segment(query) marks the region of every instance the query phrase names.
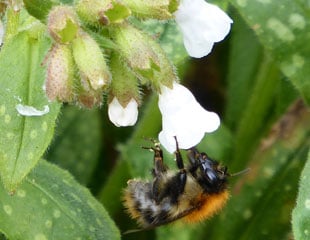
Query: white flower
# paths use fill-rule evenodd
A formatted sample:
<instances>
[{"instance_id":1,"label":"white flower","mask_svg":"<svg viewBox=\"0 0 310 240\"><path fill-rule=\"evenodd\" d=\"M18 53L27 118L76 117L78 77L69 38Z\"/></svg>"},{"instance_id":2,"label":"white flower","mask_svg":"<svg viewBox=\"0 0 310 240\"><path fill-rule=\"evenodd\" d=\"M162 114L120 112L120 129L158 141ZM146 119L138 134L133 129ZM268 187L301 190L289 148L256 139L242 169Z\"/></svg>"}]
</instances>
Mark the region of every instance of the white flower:
<instances>
[{"instance_id":1,"label":"white flower","mask_svg":"<svg viewBox=\"0 0 310 240\"><path fill-rule=\"evenodd\" d=\"M135 124L137 120L138 116L138 103L132 98L129 102L125 108L121 105L116 97L115 96L110 104L109 103L108 110L108 114L109 118L114 125L118 127L123 126L121 127L127 126L131 126Z\"/></svg>"},{"instance_id":2,"label":"white flower","mask_svg":"<svg viewBox=\"0 0 310 240\"><path fill-rule=\"evenodd\" d=\"M210 53L214 43L223 40L230 30L231 24L233 22L229 16L217 6L206 2L203 0L181 0L178 10L174 13L176 21L180 28L183 34L184 45L189 55L196 58L200 58Z\"/></svg>"},{"instance_id":3,"label":"white flower","mask_svg":"<svg viewBox=\"0 0 310 240\"><path fill-rule=\"evenodd\" d=\"M159 100L158 104L162 115L162 130L159 134L159 140L164 147L171 153L176 150L176 145L174 137L176 135L179 145L179 147L183 149L187 149L196 145L201 141L205 133L214 131L220 126L220 119L216 113L207 111L198 103L192 93L185 87L175 82L172 89L165 86L161 86L161 94L159 94Z\"/></svg>"}]
</instances>

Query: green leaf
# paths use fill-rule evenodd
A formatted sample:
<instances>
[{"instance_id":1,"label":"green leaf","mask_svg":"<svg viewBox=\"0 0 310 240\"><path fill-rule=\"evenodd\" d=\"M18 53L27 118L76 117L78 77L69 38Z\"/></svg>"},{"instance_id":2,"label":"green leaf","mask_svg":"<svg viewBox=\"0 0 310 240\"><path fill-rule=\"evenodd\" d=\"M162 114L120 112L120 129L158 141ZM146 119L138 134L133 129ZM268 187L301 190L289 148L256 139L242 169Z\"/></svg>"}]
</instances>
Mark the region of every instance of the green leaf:
<instances>
[{"instance_id":1,"label":"green leaf","mask_svg":"<svg viewBox=\"0 0 310 240\"><path fill-rule=\"evenodd\" d=\"M82 184L86 185L91 178L98 161L100 149L102 142L102 134L100 120L100 114L98 109L88 110L83 110L74 106L66 106L62 109L62 113L57 127L55 132L57 136L54 140L47 153L46 158L50 161L69 171Z\"/></svg>"},{"instance_id":2,"label":"green leaf","mask_svg":"<svg viewBox=\"0 0 310 240\"><path fill-rule=\"evenodd\" d=\"M308 154L308 159L300 178L299 190L296 207L293 211L292 218L293 231L295 239L298 240L305 240L310 238L310 185L309 187L310 182L309 180L310 174L310 150Z\"/></svg>"},{"instance_id":3,"label":"green leaf","mask_svg":"<svg viewBox=\"0 0 310 240\"><path fill-rule=\"evenodd\" d=\"M6 189L13 191L17 186L35 165L43 154L51 140L54 130L55 120L59 112L60 104L56 103L50 103L47 99L44 91L42 88L44 84L45 72L41 64L45 54L50 46L50 42L46 38L40 37L36 39L29 36L27 32L22 32L13 37L8 43L4 45L0 53L0 80L1 84L0 93L0 127L1 131L0 138L0 175ZM40 110L48 107L50 111L46 114L41 116L21 116L16 109L17 104L28 105Z\"/></svg>"},{"instance_id":4,"label":"green leaf","mask_svg":"<svg viewBox=\"0 0 310 240\"><path fill-rule=\"evenodd\" d=\"M255 35L253 30L249 28L238 13L230 16L234 18L234 22L232 30L230 43L229 62L228 75L227 79L228 83L227 94L227 103L225 115L225 121L230 128L234 130L238 127L238 124L250 97L252 92L252 89L257 79L255 77L259 70L263 55L263 50L261 45ZM248 49L245 52L244 49Z\"/></svg>"},{"instance_id":5,"label":"green leaf","mask_svg":"<svg viewBox=\"0 0 310 240\"><path fill-rule=\"evenodd\" d=\"M8 238L14 240L19 239L28 240L41 239L39 240L56 239L62 239L71 240L82 239L97 240L109 239L113 240L120 239L120 235L118 230L103 207L94 199L88 190L77 183L69 173L43 160L41 160L37 166L26 178L17 190L15 194L9 195L1 184L0 189L0 220L1 224L0 229Z\"/></svg>"},{"instance_id":6,"label":"green leaf","mask_svg":"<svg viewBox=\"0 0 310 240\"><path fill-rule=\"evenodd\" d=\"M24 4L26 8L29 13L30 14L36 18L42 21L42 22L46 22L48 14L52 7L60 3L60 1L56 0L23 0Z\"/></svg>"},{"instance_id":7,"label":"green leaf","mask_svg":"<svg viewBox=\"0 0 310 240\"><path fill-rule=\"evenodd\" d=\"M292 82L309 104L310 102L310 81L308 81L308 77L310 74L310 62L308 59L310 52L309 37L308 33L310 32L309 9L308 1L306 0L293 1L289 0L277 1L268 0L260 1L238 0L229 0L236 7L247 22L255 31L264 47L270 52L282 71Z\"/></svg>"},{"instance_id":8,"label":"green leaf","mask_svg":"<svg viewBox=\"0 0 310 240\"><path fill-rule=\"evenodd\" d=\"M260 67L259 74L255 82L250 99L247 100L248 102L246 106L243 110L235 137L235 142L233 162L231 165L233 169L238 169L244 166L244 164L257 145L260 139L265 132L264 131L268 130L268 126L271 115L270 113L277 90L277 87L280 81L280 73L277 67L271 59L265 56L263 60L263 63Z\"/></svg>"},{"instance_id":9,"label":"green leaf","mask_svg":"<svg viewBox=\"0 0 310 240\"><path fill-rule=\"evenodd\" d=\"M310 115L307 109L298 101L289 111L272 129L268 138L263 141L249 164L250 170L246 175L236 176L234 179L238 180L231 190L232 197L228 204L224 209L223 213L217 220L208 226L207 231L210 237L219 240L229 239L233 236L237 236L241 240L251 239L255 240L264 239L290 239L291 230L290 225L291 212L294 206L299 175L304 165L309 146L310 124L309 126ZM221 226L226 226L224 232ZM200 232L202 236L206 232Z\"/></svg>"}]
</instances>

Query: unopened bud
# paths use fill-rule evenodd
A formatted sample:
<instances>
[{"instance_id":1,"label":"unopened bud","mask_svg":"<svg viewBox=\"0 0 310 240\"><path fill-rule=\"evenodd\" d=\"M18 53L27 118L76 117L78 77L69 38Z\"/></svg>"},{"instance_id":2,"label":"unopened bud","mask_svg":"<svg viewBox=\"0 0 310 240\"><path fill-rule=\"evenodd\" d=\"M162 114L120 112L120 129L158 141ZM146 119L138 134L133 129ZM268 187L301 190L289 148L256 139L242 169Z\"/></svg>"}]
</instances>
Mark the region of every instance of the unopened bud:
<instances>
[{"instance_id":1,"label":"unopened bud","mask_svg":"<svg viewBox=\"0 0 310 240\"><path fill-rule=\"evenodd\" d=\"M102 93L102 91L98 91L94 90L89 87L89 83L82 78L80 82L80 84L77 88L78 95L77 97L78 99L77 100L79 103L81 105L88 108L91 108L95 106L101 106L103 98Z\"/></svg>"},{"instance_id":2,"label":"unopened bud","mask_svg":"<svg viewBox=\"0 0 310 240\"><path fill-rule=\"evenodd\" d=\"M99 46L96 41L92 38L85 32L80 32L76 39L73 40L72 44L73 54L75 62L78 67L79 72L82 79L89 84L92 89L95 90L103 89L106 84L110 81L111 77L109 70L103 55Z\"/></svg>"},{"instance_id":3,"label":"unopened bud","mask_svg":"<svg viewBox=\"0 0 310 240\"><path fill-rule=\"evenodd\" d=\"M178 0L159 0L153 1L155 0L123 0L123 1L131 10L136 17L143 19L152 18L156 19L163 20L171 19L173 17L172 12L176 9L177 1Z\"/></svg>"},{"instance_id":4,"label":"unopened bud","mask_svg":"<svg viewBox=\"0 0 310 240\"><path fill-rule=\"evenodd\" d=\"M120 53L123 57L128 63L131 68L137 71L146 72L152 72L155 68L159 69L160 62L158 57L156 53L150 48L149 43L150 38L149 38L142 32L132 26L128 24L124 24L114 28L112 32L112 37L116 43L119 47Z\"/></svg>"},{"instance_id":5,"label":"unopened bud","mask_svg":"<svg viewBox=\"0 0 310 240\"><path fill-rule=\"evenodd\" d=\"M73 59L70 47L67 45L59 44L54 45L49 53L48 59L47 74L45 85L45 90L49 100L58 100L64 102L71 102L73 98L73 89L72 85L73 85L74 74Z\"/></svg>"},{"instance_id":6,"label":"unopened bud","mask_svg":"<svg viewBox=\"0 0 310 240\"><path fill-rule=\"evenodd\" d=\"M150 37L132 26L128 24L123 24L123 25L115 27L112 32L112 37L116 43L119 47L119 51L122 56L127 62L130 67L134 70L136 74L141 80L142 84L151 83L160 93L160 85L163 84L169 87L172 87L172 83L179 80L175 72L174 67L170 62L165 53L158 43L156 42Z\"/></svg>"},{"instance_id":7,"label":"unopened bud","mask_svg":"<svg viewBox=\"0 0 310 240\"><path fill-rule=\"evenodd\" d=\"M48 18L48 30L50 34L56 42L63 43L67 43L71 41L75 38L78 31L79 27L78 19L73 8L68 6L55 6L50 12Z\"/></svg>"},{"instance_id":8,"label":"unopened bud","mask_svg":"<svg viewBox=\"0 0 310 240\"><path fill-rule=\"evenodd\" d=\"M138 84L138 80L130 68L128 67L126 61L122 60L120 56L115 53L111 55L110 64L111 71L112 75L112 79L109 90L109 102L116 97L121 105L125 108L129 102L133 99L138 103L140 103L140 94Z\"/></svg>"},{"instance_id":9,"label":"unopened bud","mask_svg":"<svg viewBox=\"0 0 310 240\"><path fill-rule=\"evenodd\" d=\"M111 23L120 23L129 16L130 16L131 12L128 8L119 1L111 0L80 0L76 6L77 12L81 18L86 22L92 25L107 25Z\"/></svg>"}]
</instances>

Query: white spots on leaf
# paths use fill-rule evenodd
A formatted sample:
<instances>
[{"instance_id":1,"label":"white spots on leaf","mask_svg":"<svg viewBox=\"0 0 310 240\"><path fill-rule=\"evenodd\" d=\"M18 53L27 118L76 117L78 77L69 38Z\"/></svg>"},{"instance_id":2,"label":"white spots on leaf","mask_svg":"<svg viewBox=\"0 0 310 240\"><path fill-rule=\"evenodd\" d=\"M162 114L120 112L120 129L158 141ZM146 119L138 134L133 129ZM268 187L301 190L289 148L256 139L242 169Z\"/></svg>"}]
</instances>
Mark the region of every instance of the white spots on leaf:
<instances>
[{"instance_id":1,"label":"white spots on leaf","mask_svg":"<svg viewBox=\"0 0 310 240\"><path fill-rule=\"evenodd\" d=\"M52 228L53 224L54 223L50 220L46 220L45 223L45 227L48 228Z\"/></svg>"},{"instance_id":2,"label":"white spots on leaf","mask_svg":"<svg viewBox=\"0 0 310 240\"><path fill-rule=\"evenodd\" d=\"M95 230L96 230L94 226L89 226L90 233L91 232L95 232Z\"/></svg>"},{"instance_id":3,"label":"white spots on leaf","mask_svg":"<svg viewBox=\"0 0 310 240\"><path fill-rule=\"evenodd\" d=\"M14 138L14 134L11 132L10 132L6 133L7 140L8 139L10 140Z\"/></svg>"},{"instance_id":4,"label":"white spots on leaf","mask_svg":"<svg viewBox=\"0 0 310 240\"><path fill-rule=\"evenodd\" d=\"M44 234L40 233L36 235L34 239L35 240L48 240L46 236Z\"/></svg>"},{"instance_id":5,"label":"white spots on leaf","mask_svg":"<svg viewBox=\"0 0 310 240\"><path fill-rule=\"evenodd\" d=\"M43 110L39 110L35 108L32 106L25 105L19 104L18 103L15 107L18 113L23 116L41 116L46 114L49 113L49 106L47 105L44 106Z\"/></svg>"},{"instance_id":6,"label":"white spots on leaf","mask_svg":"<svg viewBox=\"0 0 310 240\"><path fill-rule=\"evenodd\" d=\"M21 198L24 198L26 195L26 191L22 189L18 189L17 192L17 196Z\"/></svg>"},{"instance_id":7,"label":"white spots on leaf","mask_svg":"<svg viewBox=\"0 0 310 240\"><path fill-rule=\"evenodd\" d=\"M289 28L283 23L279 20L275 18L270 18L267 22L267 27L281 40L285 42L290 42L294 40L295 38L295 36Z\"/></svg>"},{"instance_id":8,"label":"white spots on leaf","mask_svg":"<svg viewBox=\"0 0 310 240\"><path fill-rule=\"evenodd\" d=\"M274 170L272 168L266 167L263 172L264 172L265 177L269 178L270 177L274 174Z\"/></svg>"},{"instance_id":9,"label":"white spots on leaf","mask_svg":"<svg viewBox=\"0 0 310 240\"><path fill-rule=\"evenodd\" d=\"M256 0L259 2L263 4L267 4L271 3L271 0Z\"/></svg>"},{"instance_id":10,"label":"white spots on leaf","mask_svg":"<svg viewBox=\"0 0 310 240\"><path fill-rule=\"evenodd\" d=\"M72 215L76 217L77 215L77 213L75 211L71 210L70 212Z\"/></svg>"},{"instance_id":11,"label":"white spots on leaf","mask_svg":"<svg viewBox=\"0 0 310 240\"><path fill-rule=\"evenodd\" d=\"M42 197L41 202L44 206L45 205L47 204L47 199L43 198Z\"/></svg>"},{"instance_id":12,"label":"white spots on leaf","mask_svg":"<svg viewBox=\"0 0 310 240\"><path fill-rule=\"evenodd\" d=\"M48 125L46 121L44 121L41 126L42 129L45 133L47 131L48 127Z\"/></svg>"},{"instance_id":13,"label":"white spots on leaf","mask_svg":"<svg viewBox=\"0 0 310 240\"><path fill-rule=\"evenodd\" d=\"M7 124L9 124L11 120L11 116L7 114L4 116L4 122Z\"/></svg>"},{"instance_id":14,"label":"white spots on leaf","mask_svg":"<svg viewBox=\"0 0 310 240\"><path fill-rule=\"evenodd\" d=\"M5 105L1 105L0 108L0 116L3 116L5 114L6 110L6 109Z\"/></svg>"},{"instance_id":15,"label":"white spots on leaf","mask_svg":"<svg viewBox=\"0 0 310 240\"><path fill-rule=\"evenodd\" d=\"M53 211L53 214L54 218L58 218L62 215L61 214L60 210L56 209Z\"/></svg>"},{"instance_id":16,"label":"white spots on leaf","mask_svg":"<svg viewBox=\"0 0 310 240\"><path fill-rule=\"evenodd\" d=\"M38 134L36 130L32 130L30 133L30 137L31 139L35 139L36 138Z\"/></svg>"},{"instance_id":17,"label":"white spots on leaf","mask_svg":"<svg viewBox=\"0 0 310 240\"><path fill-rule=\"evenodd\" d=\"M294 54L292 58L293 62L293 65L297 68L302 68L305 62L305 59L301 56L297 54Z\"/></svg>"},{"instance_id":18,"label":"white spots on leaf","mask_svg":"<svg viewBox=\"0 0 310 240\"><path fill-rule=\"evenodd\" d=\"M303 57L298 54L294 54L291 59L292 60L284 62L281 64L281 68L285 75L289 77L291 77L295 74L304 66L305 62L305 61L304 57Z\"/></svg>"},{"instance_id":19,"label":"white spots on leaf","mask_svg":"<svg viewBox=\"0 0 310 240\"><path fill-rule=\"evenodd\" d=\"M310 199L306 199L305 203L305 207L309 210L310 210Z\"/></svg>"},{"instance_id":20,"label":"white spots on leaf","mask_svg":"<svg viewBox=\"0 0 310 240\"><path fill-rule=\"evenodd\" d=\"M291 27L297 29L301 30L305 28L306 22L303 16L299 14L295 13L294 13L289 16L289 23Z\"/></svg>"},{"instance_id":21,"label":"white spots on leaf","mask_svg":"<svg viewBox=\"0 0 310 240\"><path fill-rule=\"evenodd\" d=\"M248 219L252 217L252 211L250 209L246 209L243 213L243 218L247 220Z\"/></svg>"},{"instance_id":22,"label":"white spots on leaf","mask_svg":"<svg viewBox=\"0 0 310 240\"><path fill-rule=\"evenodd\" d=\"M237 0L237 4L241 7L246 7L247 3L247 0Z\"/></svg>"},{"instance_id":23,"label":"white spots on leaf","mask_svg":"<svg viewBox=\"0 0 310 240\"><path fill-rule=\"evenodd\" d=\"M11 206L9 205L4 205L3 208L6 214L10 216L10 214L11 216L13 211Z\"/></svg>"},{"instance_id":24,"label":"white spots on leaf","mask_svg":"<svg viewBox=\"0 0 310 240\"><path fill-rule=\"evenodd\" d=\"M32 160L34 156L35 155L31 152L29 152L27 156L28 160Z\"/></svg>"}]
</instances>

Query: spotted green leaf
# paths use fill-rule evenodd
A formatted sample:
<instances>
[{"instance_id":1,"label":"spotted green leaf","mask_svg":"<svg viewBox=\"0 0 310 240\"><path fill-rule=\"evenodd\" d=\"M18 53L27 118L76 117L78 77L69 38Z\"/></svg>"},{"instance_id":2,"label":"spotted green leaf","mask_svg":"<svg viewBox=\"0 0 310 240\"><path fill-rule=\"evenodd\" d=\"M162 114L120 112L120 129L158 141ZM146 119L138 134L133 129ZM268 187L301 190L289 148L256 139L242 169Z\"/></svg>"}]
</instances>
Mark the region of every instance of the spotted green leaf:
<instances>
[{"instance_id":1,"label":"spotted green leaf","mask_svg":"<svg viewBox=\"0 0 310 240\"><path fill-rule=\"evenodd\" d=\"M101 204L94 199L88 190L77 183L69 173L41 159L40 162L25 179L16 192L10 196L0 184L0 230L10 239L15 240L19 239L28 240L50 240L55 239L78 240L115 240L120 239L120 235L116 227Z\"/></svg>"},{"instance_id":2,"label":"spotted green leaf","mask_svg":"<svg viewBox=\"0 0 310 240\"><path fill-rule=\"evenodd\" d=\"M310 27L310 23L308 15L309 9L309 4L307 0L294 1L290 0L277 1L269 0L259 0L255 1L247 0L229 0L239 11L251 28L253 28L260 39L263 45L271 54L278 64L284 74L291 80L294 85L300 92L309 104L310 102L310 81L307 79L310 74L310 61L308 60L310 53L309 37Z\"/></svg>"},{"instance_id":3,"label":"spotted green leaf","mask_svg":"<svg viewBox=\"0 0 310 240\"><path fill-rule=\"evenodd\" d=\"M52 144L47 152L46 158L50 161L67 170L82 184L87 184L89 181L99 159L99 154L102 143L102 135L100 119L100 114L98 109L84 110L74 106L66 106L62 109L62 113L59 119L59 123L55 131L56 136Z\"/></svg>"},{"instance_id":4,"label":"spotted green leaf","mask_svg":"<svg viewBox=\"0 0 310 240\"><path fill-rule=\"evenodd\" d=\"M29 36L27 32L22 32L14 36L13 38L2 47L0 54L0 84L1 82L0 94L0 174L2 182L7 190L13 191L17 186L37 163L49 144L53 135L55 120L59 112L60 104L56 103L50 103L47 99L43 88L45 75L45 71L41 64L50 45L50 43L45 37L39 37ZM22 116L17 110L18 104L31 106L39 110L47 109L49 112L41 116Z\"/></svg>"},{"instance_id":5,"label":"spotted green leaf","mask_svg":"<svg viewBox=\"0 0 310 240\"><path fill-rule=\"evenodd\" d=\"M309 187L310 181L309 182L310 172L310 151L308 155L308 160L303 171L301 175L300 182L299 192L297 200L297 204L293 212L292 217L293 232L296 240L305 240L310 238L310 185Z\"/></svg>"}]
</instances>

